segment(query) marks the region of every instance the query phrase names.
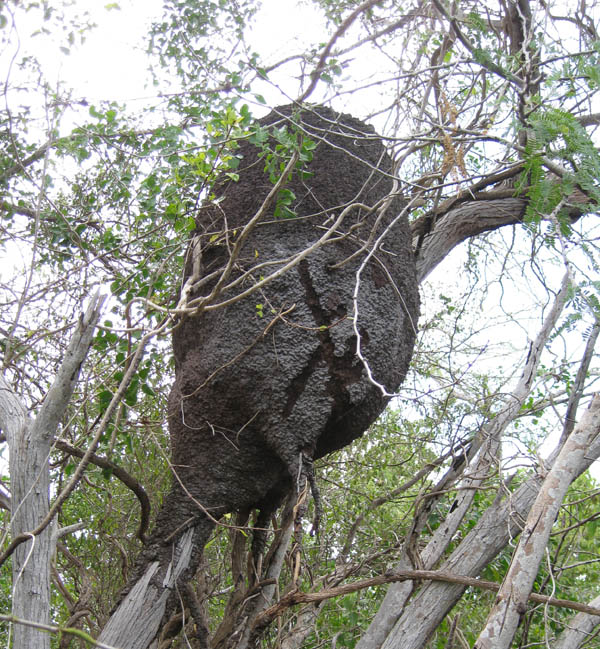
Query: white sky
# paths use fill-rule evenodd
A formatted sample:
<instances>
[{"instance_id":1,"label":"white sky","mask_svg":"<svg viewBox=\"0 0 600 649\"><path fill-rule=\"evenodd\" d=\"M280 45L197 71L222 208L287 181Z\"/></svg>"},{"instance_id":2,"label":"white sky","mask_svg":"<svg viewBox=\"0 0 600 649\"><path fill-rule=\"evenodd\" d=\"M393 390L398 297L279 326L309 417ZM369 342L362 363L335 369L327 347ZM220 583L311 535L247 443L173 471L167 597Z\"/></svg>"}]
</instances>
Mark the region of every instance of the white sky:
<instances>
[{"instance_id":1,"label":"white sky","mask_svg":"<svg viewBox=\"0 0 600 649\"><path fill-rule=\"evenodd\" d=\"M148 27L153 18L160 17L162 10L162 0L120 0L120 9L105 9L105 2L100 3L95 0L77 0L75 7L89 11L97 27L87 35L85 43L77 48L75 53L70 55L56 54L50 57L41 57L47 67L48 75L51 80L64 82L92 103L107 99L121 101L141 100L151 94L155 94L155 89L147 86L145 39ZM304 45L315 38L317 29L320 25L325 39L324 21L318 10L295 0L263 0L263 7L257 15L249 37L249 46L258 50L270 61L285 57L292 51L300 51Z\"/></svg>"}]
</instances>

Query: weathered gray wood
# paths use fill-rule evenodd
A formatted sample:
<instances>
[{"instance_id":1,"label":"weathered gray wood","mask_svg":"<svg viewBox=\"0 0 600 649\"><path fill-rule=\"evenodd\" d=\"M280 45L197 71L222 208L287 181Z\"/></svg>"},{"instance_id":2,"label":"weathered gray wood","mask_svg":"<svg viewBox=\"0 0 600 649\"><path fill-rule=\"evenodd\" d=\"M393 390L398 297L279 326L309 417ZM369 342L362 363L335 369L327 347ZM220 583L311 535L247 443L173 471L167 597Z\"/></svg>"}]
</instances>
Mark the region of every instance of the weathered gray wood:
<instances>
[{"instance_id":1,"label":"weathered gray wood","mask_svg":"<svg viewBox=\"0 0 600 649\"><path fill-rule=\"evenodd\" d=\"M600 395L596 395L579 423L568 438L544 481L529 514L511 563L487 620L475 644L473 649L509 649L520 621L527 609L527 601L545 553L553 524L569 487L579 473L579 468L584 460L591 442L600 435Z\"/></svg>"},{"instance_id":2,"label":"weathered gray wood","mask_svg":"<svg viewBox=\"0 0 600 649\"><path fill-rule=\"evenodd\" d=\"M172 593L177 591L178 580L188 567L193 551L194 533L190 528L179 540L174 551L173 559L166 568L164 575L159 574L160 565L158 561L150 563L142 576L123 600L100 635L99 640L104 643L125 649L142 649L155 646L161 623L165 614L168 600Z\"/></svg>"},{"instance_id":3,"label":"weathered gray wood","mask_svg":"<svg viewBox=\"0 0 600 649\"><path fill-rule=\"evenodd\" d=\"M538 473L534 473L509 497L497 500L482 516L460 544L439 569L450 573L476 577L507 544L521 533L522 526L542 486L544 477ZM371 645L374 649L423 649L434 631L464 593L466 587L458 584L431 582L422 587L405 608L383 644ZM594 461L600 457L600 435L590 445L578 464L575 478L586 471ZM547 466L552 466L559 454L556 450L547 461Z\"/></svg>"},{"instance_id":4,"label":"weathered gray wood","mask_svg":"<svg viewBox=\"0 0 600 649\"><path fill-rule=\"evenodd\" d=\"M569 273L565 273L559 292L549 313L531 346L521 375L514 389L494 417L484 425L474 443L481 447L472 465L469 466L467 477L459 486L462 490L457 497L452 509L442 525L437 528L428 544L420 554L425 569L432 569L445 551L470 507L477 490L489 475L491 463L495 461L503 434L518 413L530 393L544 349L564 308L570 285ZM370 625L357 643L357 649L378 649L382 645L400 617L414 586L407 582L391 584L382 603ZM397 567L401 569L411 567L406 560Z\"/></svg>"},{"instance_id":5,"label":"weathered gray wood","mask_svg":"<svg viewBox=\"0 0 600 649\"><path fill-rule=\"evenodd\" d=\"M13 540L27 533L31 538L15 548L12 558L13 587L12 596L12 612L14 617L48 625L50 612L50 568L54 550L52 525L48 515L49 509L50 478L48 460L56 430L68 404L79 375L79 371L89 349L95 327L100 316L103 299L96 294L76 327L56 376L35 419L28 417L25 408L4 377L0 376L0 427L7 437L9 448L9 463L11 482L11 532ZM50 635L31 626L15 625L13 632L13 649L50 649Z\"/></svg>"},{"instance_id":6,"label":"weathered gray wood","mask_svg":"<svg viewBox=\"0 0 600 649\"><path fill-rule=\"evenodd\" d=\"M579 613L570 620L565 628L561 633L550 645L551 649L579 649L584 643L588 643L600 624L600 616L591 615L586 613ZM589 606L600 607L600 596L589 602Z\"/></svg>"}]
</instances>

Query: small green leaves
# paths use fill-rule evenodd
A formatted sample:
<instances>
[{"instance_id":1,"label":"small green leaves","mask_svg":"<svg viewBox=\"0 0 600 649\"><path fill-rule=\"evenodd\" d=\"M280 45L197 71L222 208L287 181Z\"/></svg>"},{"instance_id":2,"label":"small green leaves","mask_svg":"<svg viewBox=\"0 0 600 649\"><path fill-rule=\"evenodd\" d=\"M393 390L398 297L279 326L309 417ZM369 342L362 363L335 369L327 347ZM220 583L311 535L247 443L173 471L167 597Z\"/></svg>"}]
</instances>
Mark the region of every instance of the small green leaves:
<instances>
[{"instance_id":1,"label":"small green leaves","mask_svg":"<svg viewBox=\"0 0 600 649\"><path fill-rule=\"evenodd\" d=\"M264 170L272 184L278 183L287 166L290 159L294 154L298 157L293 171L283 180L287 183L292 180L294 173L302 180L306 180L314 174L306 168L313 158L313 151L317 148L317 143L304 135L300 130L288 130L288 126L284 125L269 132L261 127L257 128L251 136L249 140L264 151ZM274 211L274 218L290 218L297 215L292 207L297 198L291 189L283 187L278 194Z\"/></svg>"},{"instance_id":2,"label":"small green leaves","mask_svg":"<svg viewBox=\"0 0 600 649\"><path fill-rule=\"evenodd\" d=\"M548 214L563 200L569 200L576 188L583 190L590 201L597 202L600 198L600 192L597 186L597 179L600 175L600 155L586 131L572 115L558 109L550 109L543 111L538 111L530 117L530 129L528 133L524 169L517 187L518 192L527 186L530 200L525 219L535 222L539 221L542 214ZM544 170L543 157L558 161L561 166L570 171L559 178L555 176L549 177ZM564 234L568 234L570 227L569 219L559 219ZM578 192L580 202L584 196L583 192Z\"/></svg>"},{"instance_id":3,"label":"small green leaves","mask_svg":"<svg viewBox=\"0 0 600 649\"><path fill-rule=\"evenodd\" d=\"M274 213L275 218L287 218L294 217L296 214L290 207L296 199L294 192L290 189L284 188L279 192Z\"/></svg>"}]
</instances>

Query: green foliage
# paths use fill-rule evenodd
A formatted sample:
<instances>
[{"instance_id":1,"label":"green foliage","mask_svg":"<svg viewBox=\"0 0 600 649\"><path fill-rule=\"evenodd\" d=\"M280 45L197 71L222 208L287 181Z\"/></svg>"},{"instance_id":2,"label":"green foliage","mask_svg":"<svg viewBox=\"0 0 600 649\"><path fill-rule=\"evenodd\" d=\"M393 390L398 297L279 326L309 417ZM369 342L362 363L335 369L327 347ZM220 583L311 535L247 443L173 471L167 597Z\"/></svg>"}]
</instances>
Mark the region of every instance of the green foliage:
<instances>
[{"instance_id":1,"label":"green foliage","mask_svg":"<svg viewBox=\"0 0 600 649\"><path fill-rule=\"evenodd\" d=\"M253 66L259 68L256 54L243 52L233 55L257 9L257 3L252 0L243 0L234 3L223 0L168 0L164 5L163 19L154 23L150 31L148 52L155 63L152 67L155 85L166 86L173 83L184 88L185 92L172 93L168 100L169 107L178 115L183 116L192 123L202 124L211 111L230 102L218 93L225 91L239 92L247 90L249 77L255 76Z\"/></svg>"},{"instance_id":2,"label":"green foliage","mask_svg":"<svg viewBox=\"0 0 600 649\"><path fill-rule=\"evenodd\" d=\"M288 183L295 173L301 181L310 178L313 174L307 167L312 160L314 150L318 144L297 129L288 130L288 125L277 128L273 128L269 139L265 131L259 127L250 140L261 149L260 156L265 159L264 170L268 174L271 183L276 184L280 179L293 155L298 157L293 169L283 181ZM296 199L294 192L284 186L278 193L273 214L275 218L287 218L296 216L292 206Z\"/></svg>"},{"instance_id":3,"label":"green foliage","mask_svg":"<svg viewBox=\"0 0 600 649\"><path fill-rule=\"evenodd\" d=\"M525 163L518 187L519 191L526 188L530 200L525 218L538 223L542 216L551 213L561 201L568 200L576 188L584 192L589 202L597 204L600 198L597 182L600 172L600 156L594 143L586 131L570 113L557 109L549 109L532 114L530 118L530 129L527 133L527 142L525 150ZM548 159L563 166L568 171L560 178L547 173L544 162ZM559 214L563 234L569 234L569 221ZM581 208L585 209L585 203L581 203Z\"/></svg>"}]
</instances>

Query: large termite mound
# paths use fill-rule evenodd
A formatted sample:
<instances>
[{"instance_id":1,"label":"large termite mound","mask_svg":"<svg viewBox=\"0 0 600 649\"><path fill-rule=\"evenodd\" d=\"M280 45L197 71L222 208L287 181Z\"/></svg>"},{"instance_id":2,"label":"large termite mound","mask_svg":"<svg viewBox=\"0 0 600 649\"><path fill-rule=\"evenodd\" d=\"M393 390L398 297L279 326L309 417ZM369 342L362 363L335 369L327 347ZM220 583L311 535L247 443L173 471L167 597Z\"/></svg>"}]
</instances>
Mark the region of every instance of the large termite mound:
<instances>
[{"instance_id":1,"label":"large termite mound","mask_svg":"<svg viewBox=\"0 0 600 649\"><path fill-rule=\"evenodd\" d=\"M358 357L354 321L360 336L360 347L373 379L393 393L405 377L414 346L418 313L418 291L408 225L404 218L396 219L404 206L400 198L383 201L394 189L390 159L371 126L323 107L282 107L259 121L262 128L283 129L299 143L308 139L317 145L302 174L297 169L285 187L296 196L286 217L273 215L278 203L274 200L248 236L224 284L236 284L218 295L209 310L182 318L173 335L176 378L168 403L173 467L178 477L157 524L156 537L164 539L192 516L201 523L204 509L217 519L225 513L255 508L270 512L287 492L303 483L312 460L345 446L361 435L382 411L388 400L369 377L364 362ZM257 213L274 185L264 167L274 163L268 152L247 140L239 145L239 180L225 179L214 188L215 200L198 211L196 234L189 249L185 280L195 271L199 280L191 299L210 294L247 223ZM240 300L233 299L314 245L349 206L326 244L313 250L271 282ZM372 245L386 228L390 229L375 252ZM266 149L275 150L275 140L269 139Z\"/></svg>"},{"instance_id":2,"label":"large termite mound","mask_svg":"<svg viewBox=\"0 0 600 649\"><path fill-rule=\"evenodd\" d=\"M408 225L401 217L403 201L395 195L390 160L374 130L354 118L320 107L283 107L260 120L260 129L271 132L260 147L248 140L239 142L239 181L225 177L214 186L214 198L199 210L186 264L183 295L192 287L189 304L212 295L205 309L183 315L174 330L175 380L169 399L169 420L174 478L152 534L122 600L100 638L106 644L141 649L153 646L165 615L186 591L178 588L192 576L216 520L228 512L261 511L260 527L285 495L301 489L311 475L311 461L348 444L363 434L389 401L379 386L393 393L405 377L415 341L418 312L418 291ZM282 192L265 209L265 200L275 187L264 166L277 173L286 160L278 161L273 129L285 128L289 138L279 133L279 141L316 143L313 160L294 172ZM276 214L278 204L291 199L286 216ZM256 219L256 225L248 235L246 225ZM271 282L262 280L282 270ZM357 354L358 337L362 358Z\"/></svg>"}]
</instances>

